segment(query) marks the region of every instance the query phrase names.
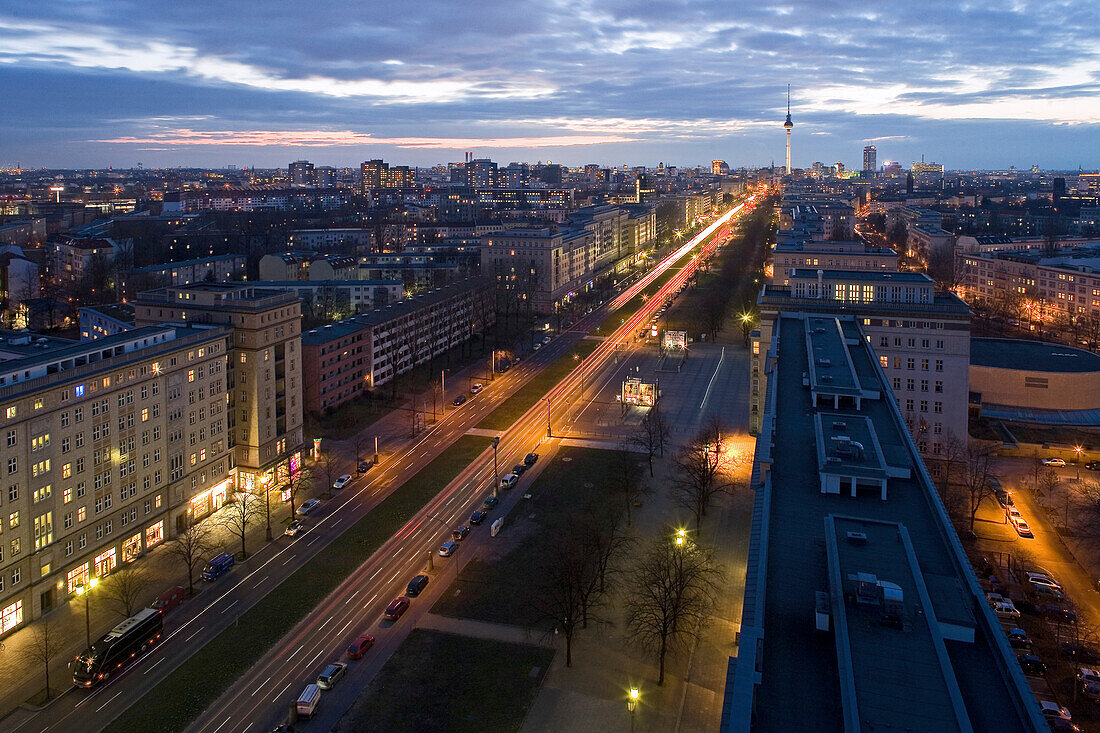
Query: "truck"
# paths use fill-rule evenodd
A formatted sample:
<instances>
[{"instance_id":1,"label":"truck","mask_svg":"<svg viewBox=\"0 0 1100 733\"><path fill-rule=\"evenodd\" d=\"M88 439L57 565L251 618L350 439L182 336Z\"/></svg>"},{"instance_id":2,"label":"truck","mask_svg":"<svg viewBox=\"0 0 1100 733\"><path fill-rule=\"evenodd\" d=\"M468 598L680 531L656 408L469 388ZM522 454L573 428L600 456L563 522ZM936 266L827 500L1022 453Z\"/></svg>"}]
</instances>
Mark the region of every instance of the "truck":
<instances>
[{"instance_id":1,"label":"truck","mask_svg":"<svg viewBox=\"0 0 1100 733\"><path fill-rule=\"evenodd\" d=\"M320 700L321 694L320 688L315 682L307 685L299 696L296 703L296 709L298 717L310 718L314 715Z\"/></svg>"}]
</instances>

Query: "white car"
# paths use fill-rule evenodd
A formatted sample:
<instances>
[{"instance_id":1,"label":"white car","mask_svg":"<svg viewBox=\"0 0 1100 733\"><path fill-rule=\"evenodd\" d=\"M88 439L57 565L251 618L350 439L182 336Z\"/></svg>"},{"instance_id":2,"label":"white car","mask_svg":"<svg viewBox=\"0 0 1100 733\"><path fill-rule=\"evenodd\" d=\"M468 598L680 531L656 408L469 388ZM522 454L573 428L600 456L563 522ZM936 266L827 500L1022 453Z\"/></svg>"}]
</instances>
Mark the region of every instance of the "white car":
<instances>
[{"instance_id":1,"label":"white car","mask_svg":"<svg viewBox=\"0 0 1100 733\"><path fill-rule=\"evenodd\" d=\"M1010 516L1009 521L1020 537L1029 538L1034 538L1034 535L1027 522L1020 517Z\"/></svg>"},{"instance_id":2,"label":"white car","mask_svg":"<svg viewBox=\"0 0 1100 733\"><path fill-rule=\"evenodd\" d=\"M1064 467L1067 465L1065 459L1054 457L1056 458L1046 458L1042 459L1042 464L1045 466L1060 467Z\"/></svg>"},{"instance_id":3,"label":"white car","mask_svg":"<svg viewBox=\"0 0 1100 733\"><path fill-rule=\"evenodd\" d=\"M1018 609L1010 602L996 602L991 604L993 610L998 619L1013 620L1019 619L1021 615Z\"/></svg>"},{"instance_id":4,"label":"white car","mask_svg":"<svg viewBox=\"0 0 1100 733\"><path fill-rule=\"evenodd\" d=\"M1028 572L1024 575L1029 583L1045 585L1061 590L1064 590L1062 585L1055 580L1049 575L1045 573L1035 572Z\"/></svg>"},{"instance_id":5,"label":"white car","mask_svg":"<svg viewBox=\"0 0 1100 733\"><path fill-rule=\"evenodd\" d=\"M1070 712L1064 707L1055 702L1046 700L1039 700L1041 711L1046 718L1060 718L1068 721L1072 719Z\"/></svg>"},{"instance_id":6,"label":"white car","mask_svg":"<svg viewBox=\"0 0 1100 733\"><path fill-rule=\"evenodd\" d=\"M296 513L300 516L306 516L310 514L320 506L321 502L319 499L310 499L297 509Z\"/></svg>"},{"instance_id":7,"label":"white car","mask_svg":"<svg viewBox=\"0 0 1100 733\"><path fill-rule=\"evenodd\" d=\"M1095 700L1100 698L1100 672L1093 668L1083 666L1078 668L1076 677L1082 691L1085 696Z\"/></svg>"},{"instance_id":8,"label":"white car","mask_svg":"<svg viewBox=\"0 0 1100 733\"><path fill-rule=\"evenodd\" d=\"M344 488L351 480L351 474L344 474L339 477L333 484L333 489L339 490Z\"/></svg>"},{"instance_id":9,"label":"white car","mask_svg":"<svg viewBox=\"0 0 1100 733\"><path fill-rule=\"evenodd\" d=\"M472 385L470 389L471 394L475 395L481 392L484 388L481 383L477 383Z\"/></svg>"}]
</instances>

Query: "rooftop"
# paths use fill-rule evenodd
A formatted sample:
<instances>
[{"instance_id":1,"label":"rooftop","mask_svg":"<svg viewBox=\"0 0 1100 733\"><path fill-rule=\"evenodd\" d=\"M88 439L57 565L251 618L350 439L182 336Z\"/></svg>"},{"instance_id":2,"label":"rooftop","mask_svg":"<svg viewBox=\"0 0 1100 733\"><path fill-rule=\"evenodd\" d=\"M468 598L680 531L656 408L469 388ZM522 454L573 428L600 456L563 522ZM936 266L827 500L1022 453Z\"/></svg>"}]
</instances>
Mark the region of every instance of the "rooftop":
<instances>
[{"instance_id":1,"label":"rooftop","mask_svg":"<svg viewBox=\"0 0 1100 733\"><path fill-rule=\"evenodd\" d=\"M1054 373L1075 373L1100 372L1100 355L1065 345L1020 339L994 338L972 338L970 350L970 362L972 366Z\"/></svg>"},{"instance_id":2,"label":"rooftop","mask_svg":"<svg viewBox=\"0 0 1100 733\"><path fill-rule=\"evenodd\" d=\"M934 283L926 274L917 272L907 272L848 270L821 270L824 280L836 280L881 283L900 283L916 285L930 285ZM795 268L790 277L795 278L816 279L820 270L808 268Z\"/></svg>"},{"instance_id":3,"label":"rooftop","mask_svg":"<svg viewBox=\"0 0 1100 733\"><path fill-rule=\"evenodd\" d=\"M133 324L135 320L135 311L132 303L113 303L94 306L85 306L80 309L81 313L86 311L90 312L94 312L117 321L126 323Z\"/></svg>"}]
</instances>

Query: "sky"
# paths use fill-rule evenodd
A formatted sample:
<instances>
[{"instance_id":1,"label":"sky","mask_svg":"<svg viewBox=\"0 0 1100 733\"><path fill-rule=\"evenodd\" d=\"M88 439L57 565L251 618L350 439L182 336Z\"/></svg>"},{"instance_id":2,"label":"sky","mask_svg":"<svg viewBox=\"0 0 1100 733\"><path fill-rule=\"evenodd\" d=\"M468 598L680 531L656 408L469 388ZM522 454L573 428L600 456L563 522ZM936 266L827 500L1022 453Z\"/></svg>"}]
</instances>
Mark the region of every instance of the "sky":
<instances>
[{"instance_id":1,"label":"sky","mask_svg":"<svg viewBox=\"0 0 1100 733\"><path fill-rule=\"evenodd\" d=\"M48 167L281 166L301 158L320 165L353 166L368 158L421 167L461 159L465 151L506 164L511 161L691 166L722 158L734 167L783 163L787 84L791 84L792 156L795 168L818 161L860 168L862 146L875 143L879 161L938 161L953 169L1100 167L1100 2L1026 0L743 2L739 0L426 0L192 1L166 0L0 0L0 166Z\"/></svg>"}]
</instances>

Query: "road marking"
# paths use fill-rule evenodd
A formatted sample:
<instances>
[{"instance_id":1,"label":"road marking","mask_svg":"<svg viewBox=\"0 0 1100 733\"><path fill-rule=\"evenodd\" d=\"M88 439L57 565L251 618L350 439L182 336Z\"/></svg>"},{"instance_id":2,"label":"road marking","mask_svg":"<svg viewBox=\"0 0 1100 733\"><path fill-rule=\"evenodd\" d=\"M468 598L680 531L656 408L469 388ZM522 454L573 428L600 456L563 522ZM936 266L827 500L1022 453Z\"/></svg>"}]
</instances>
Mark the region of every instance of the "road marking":
<instances>
[{"instance_id":1,"label":"road marking","mask_svg":"<svg viewBox=\"0 0 1100 733\"><path fill-rule=\"evenodd\" d=\"M338 634L342 635L355 620L353 619L351 620L350 620L339 630Z\"/></svg>"},{"instance_id":2,"label":"road marking","mask_svg":"<svg viewBox=\"0 0 1100 733\"><path fill-rule=\"evenodd\" d=\"M325 654L325 650L320 650L314 658L307 663L307 666L312 666L321 656Z\"/></svg>"},{"instance_id":3,"label":"road marking","mask_svg":"<svg viewBox=\"0 0 1100 733\"><path fill-rule=\"evenodd\" d=\"M289 555L288 556L284 561L282 564L285 565L290 562L293 558L293 556Z\"/></svg>"},{"instance_id":4,"label":"road marking","mask_svg":"<svg viewBox=\"0 0 1100 733\"><path fill-rule=\"evenodd\" d=\"M228 610L238 603L238 600L234 600L234 601L228 604L224 610Z\"/></svg>"},{"instance_id":5,"label":"road marking","mask_svg":"<svg viewBox=\"0 0 1100 733\"><path fill-rule=\"evenodd\" d=\"M194 633L184 639L185 642L188 642L204 629L206 627L199 627Z\"/></svg>"},{"instance_id":6,"label":"road marking","mask_svg":"<svg viewBox=\"0 0 1100 733\"><path fill-rule=\"evenodd\" d=\"M378 596L377 592L368 602L364 604L363 609L368 608L375 600Z\"/></svg>"},{"instance_id":7,"label":"road marking","mask_svg":"<svg viewBox=\"0 0 1100 733\"><path fill-rule=\"evenodd\" d=\"M389 582L393 582L399 576L400 572L401 571L397 571L391 578Z\"/></svg>"},{"instance_id":8,"label":"road marking","mask_svg":"<svg viewBox=\"0 0 1100 733\"><path fill-rule=\"evenodd\" d=\"M253 695L258 694L266 684L270 681L271 677L269 676L268 678L264 680L264 682L259 685L254 692Z\"/></svg>"},{"instance_id":9,"label":"road marking","mask_svg":"<svg viewBox=\"0 0 1100 733\"><path fill-rule=\"evenodd\" d=\"M380 572L381 568L378 568L369 578L369 580L373 580L374 577Z\"/></svg>"},{"instance_id":10,"label":"road marking","mask_svg":"<svg viewBox=\"0 0 1100 733\"><path fill-rule=\"evenodd\" d=\"M213 733L216 733L229 722L230 722L231 718L227 718L227 719L213 731Z\"/></svg>"},{"instance_id":11,"label":"road marking","mask_svg":"<svg viewBox=\"0 0 1100 733\"><path fill-rule=\"evenodd\" d=\"M106 702L98 708L96 710L97 714L101 711L115 699L121 695L124 690L125 689L121 690Z\"/></svg>"},{"instance_id":12,"label":"road marking","mask_svg":"<svg viewBox=\"0 0 1100 733\"><path fill-rule=\"evenodd\" d=\"M702 410L707 402L711 389L721 367L724 358L725 350L725 346L723 346L718 363L708 385L701 403L698 409Z\"/></svg>"},{"instance_id":13,"label":"road marking","mask_svg":"<svg viewBox=\"0 0 1100 733\"><path fill-rule=\"evenodd\" d=\"M328 623L332 621L334 617L330 616L322 625L317 628L317 631L319 631L325 627Z\"/></svg>"},{"instance_id":14,"label":"road marking","mask_svg":"<svg viewBox=\"0 0 1100 733\"><path fill-rule=\"evenodd\" d=\"M305 543L307 547L311 545L321 537L319 535L315 535L311 540Z\"/></svg>"},{"instance_id":15,"label":"road marking","mask_svg":"<svg viewBox=\"0 0 1100 733\"><path fill-rule=\"evenodd\" d=\"M165 660L164 656L161 659L146 668L143 672L143 674L148 674L153 668Z\"/></svg>"},{"instance_id":16,"label":"road marking","mask_svg":"<svg viewBox=\"0 0 1100 733\"><path fill-rule=\"evenodd\" d=\"M289 655L291 658L295 657L300 650L304 647L304 644L302 644Z\"/></svg>"},{"instance_id":17,"label":"road marking","mask_svg":"<svg viewBox=\"0 0 1100 733\"><path fill-rule=\"evenodd\" d=\"M253 586L253 589L260 587L263 583L267 581L269 576L265 576L264 578L260 580L257 584Z\"/></svg>"},{"instance_id":18,"label":"road marking","mask_svg":"<svg viewBox=\"0 0 1100 733\"><path fill-rule=\"evenodd\" d=\"M290 687L292 683L288 682L286 686L272 699L272 702L277 702L282 696Z\"/></svg>"}]
</instances>

